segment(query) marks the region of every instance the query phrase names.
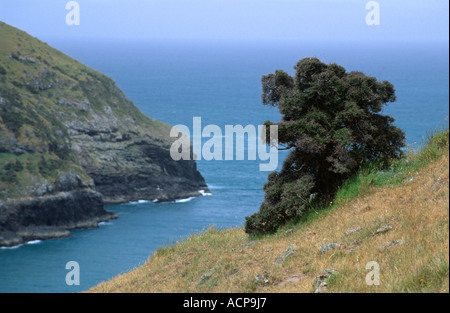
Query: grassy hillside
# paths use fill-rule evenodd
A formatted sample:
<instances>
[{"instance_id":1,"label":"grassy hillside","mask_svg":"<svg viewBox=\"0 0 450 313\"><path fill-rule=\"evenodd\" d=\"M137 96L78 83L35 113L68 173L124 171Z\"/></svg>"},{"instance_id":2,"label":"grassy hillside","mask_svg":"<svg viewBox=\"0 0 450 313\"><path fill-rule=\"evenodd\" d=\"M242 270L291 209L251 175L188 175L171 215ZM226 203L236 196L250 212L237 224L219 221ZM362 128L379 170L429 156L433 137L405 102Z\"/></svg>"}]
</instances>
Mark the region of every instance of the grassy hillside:
<instances>
[{"instance_id":1,"label":"grassy hillside","mask_svg":"<svg viewBox=\"0 0 450 313\"><path fill-rule=\"evenodd\" d=\"M420 151L410 150L406 158L395 162L388 168L381 169L374 165L363 169L343 186L328 207L313 210L300 222L287 225L275 234L258 238L249 238L241 228L222 230L212 228L199 235L194 235L175 245L158 249L144 265L93 288L89 292L314 292L322 279L327 279L327 289L321 292L449 292L449 131L437 131ZM366 276L370 270L366 269L366 264L372 261L379 263L381 281L379 285L366 285Z\"/></svg>"},{"instance_id":2,"label":"grassy hillside","mask_svg":"<svg viewBox=\"0 0 450 313\"><path fill-rule=\"evenodd\" d=\"M28 187L38 186L47 181L51 182L58 178L58 173L72 170L86 182L91 182L90 178L80 165L74 154L69 127L78 130L90 129L86 126L92 125L91 129L106 134L110 131L129 133L147 132L156 138L167 138L169 126L145 116L124 95L117 87L112 79L88 67L22 31L0 21L0 199L23 197L29 195Z\"/></svg>"},{"instance_id":3,"label":"grassy hillside","mask_svg":"<svg viewBox=\"0 0 450 313\"><path fill-rule=\"evenodd\" d=\"M25 107L39 111L44 107L47 111L43 115L48 118L46 125L50 122L54 128L55 119L65 119L60 116L52 119L52 113L62 113L93 114L83 108L84 103L80 103L73 109L74 105L70 100L88 99L89 107L95 113L104 114L104 106L111 106L112 111L120 118L132 118L136 121L152 124L155 130L166 125L144 115L125 96L117 87L112 79L105 75L90 68L22 31L0 21L0 72L2 92L2 97L14 102L18 109ZM23 121L36 116L30 116L31 112L24 112ZM20 123L14 128L19 130Z\"/></svg>"}]
</instances>

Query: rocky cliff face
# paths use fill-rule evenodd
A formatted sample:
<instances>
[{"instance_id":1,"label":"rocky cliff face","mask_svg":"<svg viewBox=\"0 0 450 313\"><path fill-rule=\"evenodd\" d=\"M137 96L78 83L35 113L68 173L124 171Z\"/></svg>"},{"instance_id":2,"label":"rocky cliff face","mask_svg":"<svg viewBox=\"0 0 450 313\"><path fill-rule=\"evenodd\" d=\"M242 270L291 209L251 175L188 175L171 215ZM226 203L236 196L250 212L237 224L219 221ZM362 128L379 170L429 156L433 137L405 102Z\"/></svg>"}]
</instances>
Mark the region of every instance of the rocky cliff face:
<instances>
[{"instance_id":1,"label":"rocky cliff face","mask_svg":"<svg viewBox=\"0 0 450 313\"><path fill-rule=\"evenodd\" d=\"M66 236L68 229L94 226L100 221L116 217L103 209L103 204L156 199L162 201L201 195L199 191L207 188L205 181L197 170L195 161L175 161L171 159L169 150L173 139L169 137L170 126L145 116L125 96L110 78L89 68L19 30L0 22L0 245L13 245L27 240Z\"/></svg>"},{"instance_id":2,"label":"rocky cliff face","mask_svg":"<svg viewBox=\"0 0 450 313\"><path fill-rule=\"evenodd\" d=\"M70 235L69 229L96 227L99 222L116 218L115 214L105 211L103 207L103 203L101 194L93 190L93 186L86 185L72 172L62 175L60 180L56 181L54 186L48 184L47 187L52 186L52 190L37 190L34 196L27 197L16 199L9 199L5 201L0 201L0 245L5 246L12 246L20 244L30 240L40 240L54 238L66 237Z\"/></svg>"},{"instance_id":3,"label":"rocky cliff face","mask_svg":"<svg viewBox=\"0 0 450 313\"><path fill-rule=\"evenodd\" d=\"M101 193L105 203L118 203L142 199L151 200L157 199L161 201L200 195L198 191L207 187L203 178L197 170L195 161L174 161L170 156L170 147L172 142L169 138L170 130L169 126L142 116L134 118L118 111L124 107L129 106L131 110L135 110L116 86L109 83L95 86L90 82L90 88L85 90L86 97L83 102L84 118L63 117L62 122L67 127L73 152L77 161L94 181L97 191ZM96 111L92 106L92 102L99 102L95 94L117 95L118 99L111 99L101 107L103 112ZM65 104L69 103L78 107L73 101L62 99Z\"/></svg>"}]
</instances>

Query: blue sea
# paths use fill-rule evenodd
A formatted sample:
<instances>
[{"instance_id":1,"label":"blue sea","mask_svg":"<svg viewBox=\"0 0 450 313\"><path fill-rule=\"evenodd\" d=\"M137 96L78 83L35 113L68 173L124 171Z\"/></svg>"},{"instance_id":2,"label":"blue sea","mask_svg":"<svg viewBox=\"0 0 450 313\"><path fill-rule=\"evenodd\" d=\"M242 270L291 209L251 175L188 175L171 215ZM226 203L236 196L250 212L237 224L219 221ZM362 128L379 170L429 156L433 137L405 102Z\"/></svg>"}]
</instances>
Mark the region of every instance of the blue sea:
<instances>
[{"instance_id":1,"label":"blue sea","mask_svg":"<svg viewBox=\"0 0 450 313\"><path fill-rule=\"evenodd\" d=\"M261 104L261 76L282 69L291 74L297 61L305 57L317 57L323 62L340 64L349 71L357 70L381 80L389 80L396 89L397 101L386 108L385 113L395 118L395 124L406 132L407 143L418 146L436 128L444 125L449 114L449 46L442 44L348 43L252 42L179 42L146 41L136 42L47 40L49 44L85 64L113 78L118 86L146 115L172 125L183 124L192 129L193 116L201 116L203 126L214 124L222 128L226 125L259 125L268 120L276 122L280 119L278 110ZM101 223L99 228L73 231L71 238L31 242L21 246L0 250L0 292L79 292L141 265L160 247L172 244L190 235L207 229L212 225L218 228L243 226L245 217L257 211L264 195L262 188L268 173L259 171L260 161L201 161L197 165L209 185L212 195L170 203L139 202L105 207L119 216L117 220ZM66 285L66 264L70 261L77 261L80 267L80 285ZM280 153L279 167L286 154Z\"/></svg>"}]
</instances>

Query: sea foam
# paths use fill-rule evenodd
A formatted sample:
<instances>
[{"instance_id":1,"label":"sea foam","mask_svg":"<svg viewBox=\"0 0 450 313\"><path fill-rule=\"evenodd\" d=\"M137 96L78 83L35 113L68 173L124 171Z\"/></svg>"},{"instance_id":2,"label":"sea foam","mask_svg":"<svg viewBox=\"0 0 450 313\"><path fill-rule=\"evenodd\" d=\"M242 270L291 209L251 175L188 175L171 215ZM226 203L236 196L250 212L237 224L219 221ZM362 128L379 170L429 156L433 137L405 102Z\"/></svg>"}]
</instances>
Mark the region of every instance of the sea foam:
<instances>
[{"instance_id":1,"label":"sea foam","mask_svg":"<svg viewBox=\"0 0 450 313\"><path fill-rule=\"evenodd\" d=\"M26 244L31 244L29 245L41 243L43 241L39 240L34 240L26 242Z\"/></svg>"},{"instance_id":2,"label":"sea foam","mask_svg":"<svg viewBox=\"0 0 450 313\"><path fill-rule=\"evenodd\" d=\"M177 199L176 198L175 203L183 203L188 202L195 198L196 197L190 197L188 198L181 199Z\"/></svg>"},{"instance_id":3,"label":"sea foam","mask_svg":"<svg viewBox=\"0 0 450 313\"><path fill-rule=\"evenodd\" d=\"M0 247L0 249L16 249L22 246L23 246L23 244L19 244L19 245L8 247Z\"/></svg>"},{"instance_id":4,"label":"sea foam","mask_svg":"<svg viewBox=\"0 0 450 313\"><path fill-rule=\"evenodd\" d=\"M146 203L150 203L152 201L146 200L140 200L136 201L128 202L127 204L131 205L142 204Z\"/></svg>"},{"instance_id":5,"label":"sea foam","mask_svg":"<svg viewBox=\"0 0 450 313\"><path fill-rule=\"evenodd\" d=\"M199 193L203 196L211 196L212 194L213 193L207 192L204 190L199 190Z\"/></svg>"}]
</instances>

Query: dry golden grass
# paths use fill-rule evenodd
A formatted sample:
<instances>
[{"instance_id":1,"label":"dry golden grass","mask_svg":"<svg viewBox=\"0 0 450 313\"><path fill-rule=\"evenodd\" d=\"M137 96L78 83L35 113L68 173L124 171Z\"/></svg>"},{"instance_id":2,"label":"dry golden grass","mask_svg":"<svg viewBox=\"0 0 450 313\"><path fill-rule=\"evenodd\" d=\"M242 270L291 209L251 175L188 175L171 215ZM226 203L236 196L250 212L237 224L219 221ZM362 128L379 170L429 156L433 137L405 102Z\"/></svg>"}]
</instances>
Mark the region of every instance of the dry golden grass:
<instances>
[{"instance_id":1,"label":"dry golden grass","mask_svg":"<svg viewBox=\"0 0 450 313\"><path fill-rule=\"evenodd\" d=\"M292 233L286 234L285 229L273 235L267 236L249 246L242 245L250 240L242 229L217 230L213 228L176 245L158 250L143 266L92 288L89 292L151 292L155 293L194 292L296 292L314 292L313 281L324 269L335 269L341 272L328 283L328 292L449 292L449 158L448 151L443 157L409 176L416 177L411 181L406 181L395 187L375 187L367 194L339 205L328 214L317 218L311 222L294 226ZM366 284L366 264L370 261L377 261L380 266L381 281L379 286ZM291 243L297 252L278 267L273 263ZM321 245L333 242L341 243L340 248L320 254ZM393 240L403 240L403 244L384 249L382 245ZM392 229L384 233L374 234L376 230L386 224L392 225ZM200 277L211 269L215 269L210 278L202 281ZM358 226L363 229L350 235L344 233ZM268 279L266 283L255 279L257 275Z\"/></svg>"}]
</instances>

